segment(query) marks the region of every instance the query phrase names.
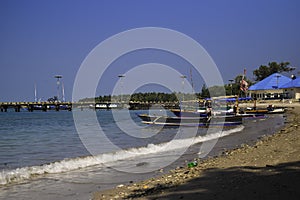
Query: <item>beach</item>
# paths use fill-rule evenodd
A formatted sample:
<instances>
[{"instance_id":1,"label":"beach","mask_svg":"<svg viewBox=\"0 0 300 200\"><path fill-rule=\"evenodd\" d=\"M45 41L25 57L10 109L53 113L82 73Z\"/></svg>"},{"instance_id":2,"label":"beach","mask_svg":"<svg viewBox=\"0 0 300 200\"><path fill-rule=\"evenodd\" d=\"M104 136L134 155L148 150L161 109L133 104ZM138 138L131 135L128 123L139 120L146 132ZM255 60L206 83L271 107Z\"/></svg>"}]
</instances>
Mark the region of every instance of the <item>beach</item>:
<instances>
[{"instance_id":1,"label":"beach","mask_svg":"<svg viewBox=\"0 0 300 200\"><path fill-rule=\"evenodd\" d=\"M182 166L168 172L159 177L152 178L141 182L131 182L119 185L113 189L95 192L92 198L96 200L103 199L300 199L300 192L298 188L300 184L300 137L299 133L300 119L299 115L300 111L300 106L298 102L292 104L288 104L287 117L284 127L274 134L263 137L252 145L243 144L239 147L234 149L224 151L218 156L200 160L196 158L198 165L190 168L186 166Z\"/></svg>"}]
</instances>

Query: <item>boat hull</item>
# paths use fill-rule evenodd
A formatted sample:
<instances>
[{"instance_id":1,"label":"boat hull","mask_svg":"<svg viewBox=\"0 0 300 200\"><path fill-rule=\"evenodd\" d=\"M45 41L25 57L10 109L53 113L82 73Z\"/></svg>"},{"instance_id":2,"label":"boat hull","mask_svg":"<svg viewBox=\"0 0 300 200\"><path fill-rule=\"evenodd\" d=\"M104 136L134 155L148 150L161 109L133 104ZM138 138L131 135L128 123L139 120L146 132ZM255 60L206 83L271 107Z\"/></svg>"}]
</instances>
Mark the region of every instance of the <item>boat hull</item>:
<instances>
[{"instance_id":1,"label":"boat hull","mask_svg":"<svg viewBox=\"0 0 300 200\"><path fill-rule=\"evenodd\" d=\"M276 108L274 109L257 109L245 110L244 113L249 114L280 114L285 113L285 109L283 108Z\"/></svg>"},{"instance_id":2,"label":"boat hull","mask_svg":"<svg viewBox=\"0 0 300 200\"><path fill-rule=\"evenodd\" d=\"M172 126L191 126L206 127L213 126L217 127L230 126L234 126L242 124L242 119L244 118L237 116L222 116L202 117L179 117L159 116L143 114L137 115L142 119L142 123L147 124L157 125Z\"/></svg>"}]
</instances>

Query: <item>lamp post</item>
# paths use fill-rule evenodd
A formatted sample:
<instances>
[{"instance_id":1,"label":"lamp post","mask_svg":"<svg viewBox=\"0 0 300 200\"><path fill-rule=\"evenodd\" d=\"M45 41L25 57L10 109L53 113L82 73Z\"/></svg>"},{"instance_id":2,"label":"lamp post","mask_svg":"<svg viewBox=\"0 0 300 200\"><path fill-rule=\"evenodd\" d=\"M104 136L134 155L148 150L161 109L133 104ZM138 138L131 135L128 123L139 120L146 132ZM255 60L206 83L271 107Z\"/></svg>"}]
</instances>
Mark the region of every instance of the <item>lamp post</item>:
<instances>
[{"instance_id":1,"label":"lamp post","mask_svg":"<svg viewBox=\"0 0 300 200\"><path fill-rule=\"evenodd\" d=\"M280 96L279 85L279 78L282 76L280 75L276 75L277 80L276 81L276 88L278 93L276 94L278 94L277 96L277 98L279 94ZM274 97L272 98L275 98L275 94L273 94Z\"/></svg>"},{"instance_id":2,"label":"lamp post","mask_svg":"<svg viewBox=\"0 0 300 200\"><path fill-rule=\"evenodd\" d=\"M118 75L118 76L120 80L121 92L120 97L120 101L122 105L123 98L122 100L123 90L123 78L126 76L123 74L122 74Z\"/></svg>"},{"instance_id":3,"label":"lamp post","mask_svg":"<svg viewBox=\"0 0 300 200\"><path fill-rule=\"evenodd\" d=\"M291 81L292 85L291 85L292 88L294 87L294 81L296 79L296 76L293 74L291 76L292 81ZM293 97L295 98L295 94L294 91L293 91L293 94L292 95L293 95ZM294 89L293 90L294 90Z\"/></svg>"},{"instance_id":4,"label":"lamp post","mask_svg":"<svg viewBox=\"0 0 300 200\"><path fill-rule=\"evenodd\" d=\"M184 84L186 76L184 75L180 76L181 79L182 77L182 101L184 101Z\"/></svg>"},{"instance_id":5,"label":"lamp post","mask_svg":"<svg viewBox=\"0 0 300 200\"><path fill-rule=\"evenodd\" d=\"M60 83L60 79L63 77L60 75L56 75L53 77L57 79L57 101L59 101L59 91Z\"/></svg>"},{"instance_id":6,"label":"lamp post","mask_svg":"<svg viewBox=\"0 0 300 200\"><path fill-rule=\"evenodd\" d=\"M277 80L276 85L277 83L277 90L279 86L279 77L280 79L281 75L276 75Z\"/></svg>"},{"instance_id":7,"label":"lamp post","mask_svg":"<svg viewBox=\"0 0 300 200\"><path fill-rule=\"evenodd\" d=\"M229 80L230 84L231 92L230 94L233 95L232 87L233 85L232 84L234 80L232 79Z\"/></svg>"},{"instance_id":8,"label":"lamp post","mask_svg":"<svg viewBox=\"0 0 300 200\"><path fill-rule=\"evenodd\" d=\"M64 83L62 81L62 102L65 102L65 96Z\"/></svg>"},{"instance_id":9,"label":"lamp post","mask_svg":"<svg viewBox=\"0 0 300 200\"><path fill-rule=\"evenodd\" d=\"M35 82L34 87L34 101L37 102L37 87Z\"/></svg>"}]
</instances>

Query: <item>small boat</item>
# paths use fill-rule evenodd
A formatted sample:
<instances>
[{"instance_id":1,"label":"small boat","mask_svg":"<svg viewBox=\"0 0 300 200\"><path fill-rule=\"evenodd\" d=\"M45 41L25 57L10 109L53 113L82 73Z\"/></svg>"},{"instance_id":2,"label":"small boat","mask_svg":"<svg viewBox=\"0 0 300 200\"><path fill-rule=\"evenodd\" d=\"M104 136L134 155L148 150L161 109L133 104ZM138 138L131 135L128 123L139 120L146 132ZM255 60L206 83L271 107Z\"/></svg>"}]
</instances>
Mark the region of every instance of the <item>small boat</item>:
<instances>
[{"instance_id":1,"label":"small boat","mask_svg":"<svg viewBox=\"0 0 300 200\"><path fill-rule=\"evenodd\" d=\"M176 116L181 117L203 117L208 116L209 111L210 113L210 114L215 116L218 115L222 116L227 115L235 115L234 110L233 108L227 107L223 109L222 108L217 110L212 110L208 108L202 107L204 108L194 109L188 109L190 110L184 109L170 109L170 111L174 113Z\"/></svg>"},{"instance_id":2,"label":"small boat","mask_svg":"<svg viewBox=\"0 0 300 200\"><path fill-rule=\"evenodd\" d=\"M234 126L241 125L242 123L242 117L228 116L220 116L200 117L180 117L174 116L176 117L166 116L160 116L144 114L139 114L138 116L142 119L142 123L147 124L155 125L174 126L193 126L204 127L206 128L210 126L219 127Z\"/></svg>"},{"instance_id":3,"label":"small boat","mask_svg":"<svg viewBox=\"0 0 300 200\"><path fill-rule=\"evenodd\" d=\"M101 104L97 103L95 104L90 104L89 107L91 109L107 109L107 107L108 109L107 104L102 103L104 104L99 103Z\"/></svg>"},{"instance_id":4,"label":"small boat","mask_svg":"<svg viewBox=\"0 0 300 200\"><path fill-rule=\"evenodd\" d=\"M286 109L285 108L277 107L279 108L272 106L274 105L270 105L266 108L262 108L258 109L256 107L252 108L247 107L243 112L243 113L250 114L280 114L285 113Z\"/></svg>"},{"instance_id":5,"label":"small boat","mask_svg":"<svg viewBox=\"0 0 300 200\"><path fill-rule=\"evenodd\" d=\"M192 110L188 110L174 109L169 110L174 113L177 117L206 117L207 115L206 107L205 109Z\"/></svg>"},{"instance_id":6,"label":"small boat","mask_svg":"<svg viewBox=\"0 0 300 200\"><path fill-rule=\"evenodd\" d=\"M246 118L248 119L261 117L265 117L264 113L244 113L246 112L239 113L235 113L230 111L232 110L227 110L229 111L213 111L211 114L211 115L221 117L228 117L228 119L241 118ZM180 111L180 109L173 109L169 110L171 111L178 117L184 118L189 117L207 117L209 116L208 113L201 112L189 110Z\"/></svg>"}]
</instances>

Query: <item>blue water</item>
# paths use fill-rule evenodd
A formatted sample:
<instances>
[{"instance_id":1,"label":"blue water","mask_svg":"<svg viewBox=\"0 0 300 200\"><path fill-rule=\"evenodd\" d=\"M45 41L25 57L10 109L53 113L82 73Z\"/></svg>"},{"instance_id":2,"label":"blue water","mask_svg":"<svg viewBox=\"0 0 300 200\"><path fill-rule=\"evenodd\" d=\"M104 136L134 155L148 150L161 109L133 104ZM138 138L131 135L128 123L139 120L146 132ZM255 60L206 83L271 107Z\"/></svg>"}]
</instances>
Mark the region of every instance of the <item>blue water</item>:
<instances>
[{"instance_id":1,"label":"blue water","mask_svg":"<svg viewBox=\"0 0 300 200\"><path fill-rule=\"evenodd\" d=\"M74 158L91 155L82 142L75 127L72 112L64 111L57 112L53 111L43 112L42 111L28 112L24 111L19 113L12 112L0 113L0 170L9 170L31 166L36 166L63 160L69 158ZM114 111L116 117L114 117L112 111L101 110L95 112L91 110L85 110L83 111L73 111L79 113L82 120L86 120L83 125L87 132L93 133L97 134L98 130L93 130L93 124L88 124L90 123L88 118L92 113L96 113L97 119L105 135L112 144L116 145L119 149L116 150L104 147L109 142L99 141L100 146L98 154L124 150L132 148L144 147L150 144L160 144L173 140L179 128L170 128L162 129L162 127L157 128L141 124L140 120L136 115L146 111L129 111L128 117L128 111L122 110ZM132 127L127 121L129 117L138 126ZM123 122L123 126L127 129L122 131L116 121ZM184 138L189 137L189 132L185 132ZM129 135L125 132L135 133L137 135ZM198 130L198 135L205 132Z\"/></svg>"},{"instance_id":2,"label":"blue water","mask_svg":"<svg viewBox=\"0 0 300 200\"><path fill-rule=\"evenodd\" d=\"M283 125L283 115L276 115L263 119L246 120L242 126L222 131L222 136L213 132L207 134L207 129L199 129L194 136L194 128L166 128L143 125L136 114L147 112L145 111L134 111L120 110L112 112L103 110L99 111L86 110L82 111L75 110L74 112L80 113L83 128L91 138L99 132L90 121L89 117L93 112L97 117L97 121L100 125L105 136L100 139L96 137L91 143L101 150L92 156L86 147L87 143L82 140L84 136L79 134L75 126L72 112L67 111L56 111L43 112L39 111L29 112L23 111L19 113L12 112L0 113L0 198L11 199L38 199L42 195L47 199L74 199L74 194L80 199L87 199L93 191L112 187L120 183L126 183L126 181L137 180L152 176L161 168L165 168L169 165L174 167L174 163L179 163L197 156L198 144L214 138L217 136L222 138L214 149L215 154L227 148L232 148L242 143L254 140L265 134L274 132L279 127ZM194 144L194 149L186 149L183 157L181 148L186 148ZM32 189L37 185L39 186L33 194ZM113 143L118 149L111 148Z\"/></svg>"},{"instance_id":3,"label":"blue water","mask_svg":"<svg viewBox=\"0 0 300 200\"><path fill-rule=\"evenodd\" d=\"M4 113L0 113L0 169L10 168L10 169L27 166L38 165L67 158L79 156L88 155L88 153L82 144L77 134L74 124L71 112L64 111L62 112L48 112L46 113L37 111L35 112L22 112L18 113L12 112Z\"/></svg>"}]
</instances>

